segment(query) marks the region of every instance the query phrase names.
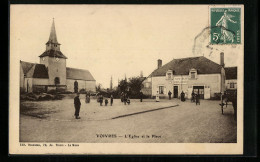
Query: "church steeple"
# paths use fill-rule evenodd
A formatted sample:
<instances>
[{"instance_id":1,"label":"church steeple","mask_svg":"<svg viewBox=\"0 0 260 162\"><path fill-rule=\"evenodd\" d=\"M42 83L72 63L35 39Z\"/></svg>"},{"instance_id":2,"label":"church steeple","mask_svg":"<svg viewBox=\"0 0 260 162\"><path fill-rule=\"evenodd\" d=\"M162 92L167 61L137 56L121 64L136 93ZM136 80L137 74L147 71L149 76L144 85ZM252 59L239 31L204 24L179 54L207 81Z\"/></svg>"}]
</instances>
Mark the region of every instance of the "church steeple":
<instances>
[{"instance_id":1,"label":"church steeple","mask_svg":"<svg viewBox=\"0 0 260 162\"><path fill-rule=\"evenodd\" d=\"M55 27L54 17L53 20L50 34L49 39L49 41L47 42L59 44L57 40L56 32Z\"/></svg>"},{"instance_id":2,"label":"church steeple","mask_svg":"<svg viewBox=\"0 0 260 162\"><path fill-rule=\"evenodd\" d=\"M49 50L58 50L59 52L60 48L60 45L57 40L57 38L54 19L53 17L52 27L51 25L51 30L48 42L46 44L46 51Z\"/></svg>"},{"instance_id":3,"label":"church steeple","mask_svg":"<svg viewBox=\"0 0 260 162\"><path fill-rule=\"evenodd\" d=\"M61 45L57 40L56 31L55 26L54 19L53 17L52 27L51 25L51 30L48 42L46 44L46 51L38 57L40 57L41 58L46 56L58 58L62 58L67 59L67 58L60 50L60 45Z\"/></svg>"}]
</instances>

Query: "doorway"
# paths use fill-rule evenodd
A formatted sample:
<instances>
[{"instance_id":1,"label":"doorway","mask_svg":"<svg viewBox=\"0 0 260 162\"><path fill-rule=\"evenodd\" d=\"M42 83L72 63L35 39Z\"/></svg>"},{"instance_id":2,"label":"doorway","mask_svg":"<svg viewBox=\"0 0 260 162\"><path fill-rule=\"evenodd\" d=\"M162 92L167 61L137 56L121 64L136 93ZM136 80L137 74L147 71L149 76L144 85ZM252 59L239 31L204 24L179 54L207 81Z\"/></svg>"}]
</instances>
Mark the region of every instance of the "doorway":
<instances>
[{"instance_id":1,"label":"doorway","mask_svg":"<svg viewBox=\"0 0 260 162\"><path fill-rule=\"evenodd\" d=\"M174 86L174 92L172 93L174 93L173 97L176 98L178 98L178 86Z\"/></svg>"},{"instance_id":2,"label":"doorway","mask_svg":"<svg viewBox=\"0 0 260 162\"><path fill-rule=\"evenodd\" d=\"M204 99L204 86L193 86L193 90L195 94L199 94L200 98L200 99Z\"/></svg>"}]
</instances>

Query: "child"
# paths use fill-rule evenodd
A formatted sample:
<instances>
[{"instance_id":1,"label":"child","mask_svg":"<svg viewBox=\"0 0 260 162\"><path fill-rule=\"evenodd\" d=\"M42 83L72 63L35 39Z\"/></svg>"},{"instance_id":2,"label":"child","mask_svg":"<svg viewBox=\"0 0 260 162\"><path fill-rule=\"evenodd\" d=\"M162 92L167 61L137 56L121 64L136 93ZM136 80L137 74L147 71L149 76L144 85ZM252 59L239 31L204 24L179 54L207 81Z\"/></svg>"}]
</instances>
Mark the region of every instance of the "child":
<instances>
[{"instance_id":1,"label":"child","mask_svg":"<svg viewBox=\"0 0 260 162\"><path fill-rule=\"evenodd\" d=\"M128 105L130 105L130 98L128 96L127 101Z\"/></svg>"},{"instance_id":2,"label":"child","mask_svg":"<svg viewBox=\"0 0 260 162\"><path fill-rule=\"evenodd\" d=\"M106 107L108 103L108 99L106 97L105 101L105 105Z\"/></svg>"}]
</instances>

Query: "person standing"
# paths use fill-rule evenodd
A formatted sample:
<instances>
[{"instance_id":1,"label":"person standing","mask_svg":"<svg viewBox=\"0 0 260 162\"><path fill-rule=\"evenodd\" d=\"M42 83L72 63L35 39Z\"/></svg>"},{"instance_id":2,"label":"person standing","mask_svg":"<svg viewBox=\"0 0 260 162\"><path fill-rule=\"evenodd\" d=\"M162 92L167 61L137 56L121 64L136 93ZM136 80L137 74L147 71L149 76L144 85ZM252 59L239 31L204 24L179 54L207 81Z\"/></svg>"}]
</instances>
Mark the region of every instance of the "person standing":
<instances>
[{"instance_id":1,"label":"person standing","mask_svg":"<svg viewBox=\"0 0 260 162\"><path fill-rule=\"evenodd\" d=\"M78 92L76 96L74 99L75 115L74 113L76 119L80 119L79 115L81 103L79 97L80 94Z\"/></svg>"},{"instance_id":2,"label":"person standing","mask_svg":"<svg viewBox=\"0 0 260 162\"><path fill-rule=\"evenodd\" d=\"M142 102L143 98L143 94L141 90L140 92L140 102Z\"/></svg>"},{"instance_id":3,"label":"person standing","mask_svg":"<svg viewBox=\"0 0 260 162\"><path fill-rule=\"evenodd\" d=\"M128 95L127 102L129 106L130 104L130 97Z\"/></svg>"},{"instance_id":4,"label":"person standing","mask_svg":"<svg viewBox=\"0 0 260 162\"><path fill-rule=\"evenodd\" d=\"M185 95L183 91L181 93L181 101L184 102L185 100Z\"/></svg>"},{"instance_id":5,"label":"person standing","mask_svg":"<svg viewBox=\"0 0 260 162\"><path fill-rule=\"evenodd\" d=\"M127 96L125 92L123 99L124 101L124 105L126 105L127 100Z\"/></svg>"},{"instance_id":6,"label":"person standing","mask_svg":"<svg viewBox=\"0 0 260 162\"><path fill-rule=\"evenodd\" d=\"M101 107L103 103L103 97L104 96L100 95L100 101L99 99L100 105Z\"/></svg>"},{"instance_id":7,"label":"person standing","mask_svg":"<svg viewBox=\"0 0 260 162\"><path fill-rule=\"evenodd\" d=\"M108 99L106 98L105 98L105 105L106 107L108 103Z\"/></svg>"},{"instance_id":8,"label":"person standing","mask_svg":"<svg viewBox=\"0 0 260 162\"><path fill-rule=\"evenodd\" d=\"M159 102L159 94L157 90L156 98L156 102Z\"/></svg>"},{"instance_id":9,"label":"person standing","mask_svg":"<svg viewBox=\"0 0 260 162\"><path fill-rule=\"evenodd\" d=\"M121 102L124 102L124 93L122 91L121 96Z\"/></svg>"},{"instance_id":10,"label":"person standing","mask_svg":"<svg viewBox=\"0 0 260 162\"><path fill-rule=\"evenodd\" d=\"M171 99L171 94L172 94L170 90L169 90L168 94L169 98L170 101Z\"/></svg>"},{"instance_id":11,"label":"person standing","mask_svg":"<svg viewBox=\"0 0 260 162\"><path fill-rule=\"evenodd\" d=\"M113 104L113 95L111 95L110 100L111 107Z\"/></svg>"},{"instance_id":12,"label":"person standing","mask_svg":"<svg viewBox=\"0 0 260 162\"><path fill-rule=\"evenodd\" d=\"M199 104L200 106L200 98L199 94L197 94L195 95L196 105L198 105Z\"/></svg>"},{"instance_id":13,"label":"person standing","mask_svg":"<svg viewBox=\"0 0 260 162\"><path fill-rule=\"evenodd\" d=\"M192 91L191 95L192 99L191 97L191 102L194 102L195 98L195 96L194 91Z\"/></svg>"}]
</instances>

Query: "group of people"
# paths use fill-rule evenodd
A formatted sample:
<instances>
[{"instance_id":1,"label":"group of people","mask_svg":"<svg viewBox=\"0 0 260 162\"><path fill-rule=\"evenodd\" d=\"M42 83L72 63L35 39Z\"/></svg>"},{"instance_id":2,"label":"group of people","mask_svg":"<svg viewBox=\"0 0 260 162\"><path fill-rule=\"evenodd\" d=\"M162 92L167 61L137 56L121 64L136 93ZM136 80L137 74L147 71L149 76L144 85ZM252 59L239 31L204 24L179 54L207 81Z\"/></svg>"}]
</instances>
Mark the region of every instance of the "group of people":
<instances>
[{"instance_id":1,"label":"group of people","mask_svg":"<svg viewBox=\"0 0 260 162\"><path fill-rule=\"evenodd\" d=\"M126 102L129 106L130 104L130 98L128 94L123 92L122 92L120 96L121 102L125 103L123 104L126 105Z\"/></svg>"},{"instance_id":2,"label":"group of people","mask_svg":"<svg viewBox=\"0 0 260 162\"><path fill-rule=\"evenodd\" d=\"M184 102L185 100L185 94L182 90L181 95L181 101ZM171 98L172 92L170 91L168 92L169 100L171 100Z\"/></svg>"},{"instance_id":3,"label":"group of people","mask_svg":"<svg viewBox=\"0 0 260 162\"><path fill-rule=\"evenodd\" d=\"M195 93L194 92L193 90L191 96L192 97L191 100L191 102L195 102L197 104L195 105L200 105L200 95Z\"/></svg>"},{"instance_id":4,"label":"group of people","mask_svg":"<svg viewBox=\"0 0 260 162\"><path fill-rule=\"evenodd\" d=\"M98 100L97 100L100 104L101 107L103 104L103 100L104 100L105 104L105 106L107 106L109 102L107 97L106 99L105 97L105 101L103 97L103 95L99 95L98 98ZM112 107L113 103L113 98L114 100L113 95L111 95L110 98L110 104Z\"/></svg>"}]
</instances>

